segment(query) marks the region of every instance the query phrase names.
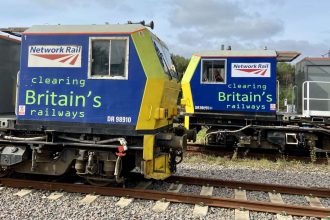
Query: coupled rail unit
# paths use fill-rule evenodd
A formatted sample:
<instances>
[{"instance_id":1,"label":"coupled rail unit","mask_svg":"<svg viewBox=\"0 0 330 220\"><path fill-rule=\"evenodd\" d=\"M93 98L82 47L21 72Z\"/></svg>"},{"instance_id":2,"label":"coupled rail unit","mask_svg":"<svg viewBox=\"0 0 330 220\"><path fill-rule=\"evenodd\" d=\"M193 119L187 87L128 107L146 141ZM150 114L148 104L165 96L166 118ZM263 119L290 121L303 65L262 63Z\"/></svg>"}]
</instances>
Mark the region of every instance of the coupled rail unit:
<instances>
[{"instance_id":1,"label":"coupled rail unit","mask_svg":"<svg viewBox=\"0 0 330 220\"><path fill-rule=\"evenodd\" d=\"M278 101L277 96L276 66L278 61L291 61L300 55L294 52L281 52L269 50L245 51L222 50L220 51L207 51L193 55L182 81L183 96L181 103L185 106L184 123L186 129L192 133L200 131L203 126L207 128L205 141L206 145L215 146L230 147L278 149L282 151L288 148L316 149L320 151L330 151L329 130L330 121L327 114L317 116L317 121L314 115L291 114L279 112L277 106ZM193 135L188 135L189 139L195 141Z\"/></svg>"},{"instance_id":2,"label":"coupled rail unit","mask_svg":"<svg viewBox=\"0 0 330 220\"><path fill-rule=\"evenodd\" d=\"M15 111L16 90L17 78L17 74L19 70L20 52L20 48L21 40L20 36L18 36L10 32L4 32L0 31L0 52L1 50L0 57L0 94L2 94L0 97L0 126L7 126L7 119L12 117Z\"/></svg>"},{"instance_id":3,"label":"coupled rail unit","mask_svg":"<svg viewBox=\"0 0 330 220\"><path fill-rule=\"evenodd\" d=\"M22 36L21 59L17 93L16 118L8 121L7 126L1 127L0 134L1 160L2 176L12 171L29 174L53 175L57 176L65 174L74 166L76 174L95 184L106 184L113 181L122 182L125 174L138 166L145 178L164 179L176 171L176 166L182 156L182 150L187 142L182 132L173 129L173 117L178 114L177 103L180 86L177 74L171 60L167 46L145 26L140 24L117 25L59 25L33 26L25 31Z\"/></svg>"}]
</instances>

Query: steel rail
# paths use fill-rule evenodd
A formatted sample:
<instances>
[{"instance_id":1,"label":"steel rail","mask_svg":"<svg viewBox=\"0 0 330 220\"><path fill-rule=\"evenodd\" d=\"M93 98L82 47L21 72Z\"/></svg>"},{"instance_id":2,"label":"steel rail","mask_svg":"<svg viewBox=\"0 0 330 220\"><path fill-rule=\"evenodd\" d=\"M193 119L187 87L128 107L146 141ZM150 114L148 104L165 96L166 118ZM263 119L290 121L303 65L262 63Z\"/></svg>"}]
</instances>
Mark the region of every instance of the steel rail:
<instances>
[{"instance_id":1,"label":"steel rail","mask_svg":"<svg viewBox=\"0 0 330 220\"><path fill-rule=\"evenodd\" d=\"M173 193L150 190L104 187L100 187L88 185L80 185L64 183L49 182L26 180L24 180L3 178L0 179L0 183L5 186L20 188L28 188L48 190L63 190L67 192L84 193L92 193L107 196L114 196L121 197L123 196L141 199L152 200L160 200L162 199L171 202L193 204L202 204L208 206L230 208L238 209L239 208L244 208L248 210L264 212L277 213L285 212L290 215L320 217L320 218L330 216L330 208L318 208L303 206L296 206L263 202L241 200L225 198L202 196Z\"/></svg>"},{"instance_id":2,"label":"steel rail","mask_svg":"<svg viewBox=\"0 0 330 220\"><path fill-rule=\"evenodd\" d=\"M200 178L181 176L171 176L164 181L175 183L179 183L197 185L206 185L218 187L224 187L249 190L254 191L260 191L276 193L280 193L300 195L320 197L330 198L330 188L316 188L310 187L312 188L293 186L289 186L273 184L256 183L236 181L225 180L215 179Z\"/></svg>"}]
</instances>

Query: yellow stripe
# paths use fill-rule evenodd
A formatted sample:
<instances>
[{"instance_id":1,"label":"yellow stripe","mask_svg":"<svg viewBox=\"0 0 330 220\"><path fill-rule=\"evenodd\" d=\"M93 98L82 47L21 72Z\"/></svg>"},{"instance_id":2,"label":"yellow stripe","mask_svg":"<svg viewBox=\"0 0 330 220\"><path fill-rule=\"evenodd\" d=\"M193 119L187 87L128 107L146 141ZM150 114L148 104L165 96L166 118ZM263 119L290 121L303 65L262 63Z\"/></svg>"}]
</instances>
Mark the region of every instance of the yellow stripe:
<instances>
[{"instance_id":1,"label":"yellow stripe","mask_svg":"<svg viewBox=\"0 0 330 220\"><path fill-rule=\"evenodd\" d=\"M193 76L199 63L201 58L199 56L195 55L193 55L188 66L181 83L182 85L183 98L181 102L185 107L186 113L194 113L194 105L193 100L190 83Z\"/></svg>"},{"instance_id":2,"label":"yellow stripe","mask_svg":"<svg viewBox=\"0 0 330 220\"><path fill-rule=\"evenodd\" d=\"M189 116L185 116L184 119L184 125L187 130L189 130L189 129L190 125L189 127L190 121L190 120Z\"/></svg>"}]
</instances>

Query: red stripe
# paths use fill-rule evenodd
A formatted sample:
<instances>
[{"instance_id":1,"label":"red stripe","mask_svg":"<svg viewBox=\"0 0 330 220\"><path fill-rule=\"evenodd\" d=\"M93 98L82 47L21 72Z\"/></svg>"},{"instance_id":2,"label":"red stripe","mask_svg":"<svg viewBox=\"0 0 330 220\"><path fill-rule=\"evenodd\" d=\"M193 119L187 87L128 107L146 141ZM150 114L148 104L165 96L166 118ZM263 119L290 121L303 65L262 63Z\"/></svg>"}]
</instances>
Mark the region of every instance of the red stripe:
<instances>
[{"instance_id":1,"label":"red stripe","mask_svg":"<svg viewBox=\"0 0 330 220\"><path fill-rule=\"evenodd\" d=\"M236 69L244 72L251 72L258 71L262 71L259 69Z\"/></svg>"},{"instance_id":2,"label":"red stripe","mask_svg":"<svg viewBox=\"0 0 330 220\"><path fill-rule=\"evenodd\" d=\"M43 58L53 60L61 58L68 56L71 56L71 54L32 54L32 55Z\"/></svg>"},{"instance_id":3,"label":"red stripe","mask_svg":"<svg viewBox=\"0 0 330 220\"><path fill-rule=\"evenodd\" d=\"M261 74L261 75L265 75L266 71L268 70L266 68Z\"/></svg>"},{"instance_id":4,"label":"red stripe","mask_svg":"<svg viewBox=\"0 0 330 220\"><path fill-rule=\"evenodd\" d=\"M70 56L69 57L62 60L59 61L63 63L65 62L74 56L72 55Z\"/></svg>"},{"instance_id":5,"label":"red stripe","mask_svg":"<svg viewBox=\"0 0 330 220\"><path fill-rule=\"evenodd\" d=\"M75 64L77 59L78 59L79 55L78 53L76 56L75 54L75 56L71 62L69 63L72 65L74 65Z\"/></svg>"},{"instance_id":6,"label":"red stripe","mask_svg":"<svg viewBox=\"0 0 330 220\"><path fill-rule=\"evenodd\" d=\"M254 73L254 74L258 74L264 70L261 69L255 72Z\"/></svg>"}]
</instances>

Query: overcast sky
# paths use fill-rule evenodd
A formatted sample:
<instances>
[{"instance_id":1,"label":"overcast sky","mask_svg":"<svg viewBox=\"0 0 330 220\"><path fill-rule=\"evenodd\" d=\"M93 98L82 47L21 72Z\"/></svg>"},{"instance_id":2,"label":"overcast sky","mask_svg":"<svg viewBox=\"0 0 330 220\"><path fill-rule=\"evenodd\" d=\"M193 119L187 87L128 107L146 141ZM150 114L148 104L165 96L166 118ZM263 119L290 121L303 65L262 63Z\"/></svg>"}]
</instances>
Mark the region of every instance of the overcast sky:
<instances>
[{"instance_id":1,"label":"overcast sky","mask_svg":"<svg viewBox=\"0 0 330 220\"><path fill-rule=\"evenodd\" d=\"M135 0L13 0L1 2L0 27L6 27L29 26L37 24L86 24L125 23L129 20L136 21L144 20L148 22L153 19L155 26L154 33L170 47L171 52L189 58L192 53L203 50L216 50L221 48L221 44L231 45L233 49L263 49L266 45L268 49L283 50L294 50L302 53L301 57L312 56L319 57L330 49L330 1L326 0L311 1L307 0L157 0L145 0L141 1Z\"/></svg>"}]
</instances>

